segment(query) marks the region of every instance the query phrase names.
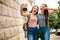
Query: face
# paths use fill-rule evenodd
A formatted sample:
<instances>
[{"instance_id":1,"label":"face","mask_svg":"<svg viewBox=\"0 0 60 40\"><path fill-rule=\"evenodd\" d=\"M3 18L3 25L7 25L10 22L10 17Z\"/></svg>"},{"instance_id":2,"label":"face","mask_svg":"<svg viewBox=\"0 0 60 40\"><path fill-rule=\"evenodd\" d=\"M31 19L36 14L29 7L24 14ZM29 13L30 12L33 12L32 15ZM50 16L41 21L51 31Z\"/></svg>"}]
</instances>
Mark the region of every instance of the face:
<instances>
[{"instance_id":1,"label":"face","mask_svg":"<svg viewBox=\"0 0 60 40\"><path fill-rule=\"evenodd\" d=\"M38 10L38 7L33 7L32 12L34 12L34 14L36 14Z\"/></svg>"},{"instance_id":2,"label":"face","mask_svg":"<svg viewBox=\"0 0 60 40\"><path fill-rule=\"evenodd\" d=\"M43 11L44 11L46 6L45 5L41 5L40 10Z\"/></svg>"}]
</instances>

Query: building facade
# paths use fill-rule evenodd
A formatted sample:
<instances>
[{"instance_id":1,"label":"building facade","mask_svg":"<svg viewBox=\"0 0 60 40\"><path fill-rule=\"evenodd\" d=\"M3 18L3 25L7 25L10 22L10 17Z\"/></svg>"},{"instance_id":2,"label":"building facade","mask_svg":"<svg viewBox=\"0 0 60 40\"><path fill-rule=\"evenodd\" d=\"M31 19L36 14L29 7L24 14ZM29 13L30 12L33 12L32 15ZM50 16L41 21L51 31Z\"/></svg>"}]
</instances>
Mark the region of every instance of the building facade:
<instances>
[{"instance_id":1,"label":"building facade","mask_svg":"<svg viewBox=\"0 0 60 40\"><path fill-rule=\"evenodd\" d=\"M21 9L20 9L22 5L24 6L24 5L28 5L26 6L28 10L29 11L31 9L31 5L28 0L0 0L0 40L25 40L25 37L24 37L25 35L22 27L23 27L23 23L24 23L23 16L20 15L21 12ZM24 8L23 6L22 8ZM23 5L23 4L25 4Z\"/></svg>"}]
</instances>

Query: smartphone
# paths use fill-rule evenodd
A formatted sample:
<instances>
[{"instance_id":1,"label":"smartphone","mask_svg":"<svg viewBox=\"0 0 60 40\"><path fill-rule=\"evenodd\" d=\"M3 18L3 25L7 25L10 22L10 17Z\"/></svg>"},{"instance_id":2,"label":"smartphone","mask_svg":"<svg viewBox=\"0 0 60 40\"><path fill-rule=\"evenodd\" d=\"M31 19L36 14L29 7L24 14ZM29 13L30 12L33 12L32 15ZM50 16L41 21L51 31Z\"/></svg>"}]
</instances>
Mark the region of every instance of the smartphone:
<instances>
[{"instance_id":1,"label":"smartphone","mask_svg":"<svg viewBox=\"0 0 60 40\"><path fill-rule=\"evenodd\" d=\"M25 14L27 12L27 8L23 8L22 10Z\"/></svg>"}]
</instances>

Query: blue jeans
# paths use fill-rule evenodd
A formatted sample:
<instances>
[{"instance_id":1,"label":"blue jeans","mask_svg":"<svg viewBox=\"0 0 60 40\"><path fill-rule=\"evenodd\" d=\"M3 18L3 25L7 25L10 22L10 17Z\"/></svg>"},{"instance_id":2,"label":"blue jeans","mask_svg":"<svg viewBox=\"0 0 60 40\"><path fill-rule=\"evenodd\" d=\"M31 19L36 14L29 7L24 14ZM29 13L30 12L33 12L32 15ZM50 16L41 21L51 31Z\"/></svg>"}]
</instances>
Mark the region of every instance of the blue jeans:
<instances>
[{"instance_id":1,"label":"blue jeans","mask_svg":"<svg viewBox=\"0 0 60 40\"><path fill-rule=\"evenodd\" d=\"M42 38L41 36L41 40L50 40L50 31L48 27L46 26L44 27L39 27L39 31L42 31L43 33Z\"/></svg>"},{"instance_id":2,"label":"blue jeans","mask_svg":"<svg viewBox=\"0 0 60 40\"><path fill-rule=\"evenodd\" d=\"M28 40L38 40L37 33L37 27L28 27Z\"/></svg>"}]
</instances>

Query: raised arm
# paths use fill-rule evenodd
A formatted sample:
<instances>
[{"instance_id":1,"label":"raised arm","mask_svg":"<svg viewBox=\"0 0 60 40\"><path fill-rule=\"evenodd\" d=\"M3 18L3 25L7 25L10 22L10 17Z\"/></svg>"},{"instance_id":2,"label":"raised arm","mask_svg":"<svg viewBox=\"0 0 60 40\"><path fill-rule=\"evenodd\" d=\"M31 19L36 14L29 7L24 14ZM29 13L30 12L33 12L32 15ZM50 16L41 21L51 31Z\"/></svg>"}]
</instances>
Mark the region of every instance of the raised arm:
<instances>
[{"instance_id":1,"label":"raised arm","mask_svg":"<svg viewBox=\"0 0 60 40\"><path fill-rule=\"evenodd\" d=\"M58 11L58 9L54 8L49 8L47 9L52 11L49 12L49 16L50 15Z\"/></svg>"},{"instance_id":2,"label":"raised arm","mask_svg":"<svg viewBox=\"0 0 60 40\"><path fill-rule=\"evenodd\" d=\"M27 11L26 13L22 12L21 11L21 15L26 17L30 15L29 14Z\"/></svg>"}]
</instances>

